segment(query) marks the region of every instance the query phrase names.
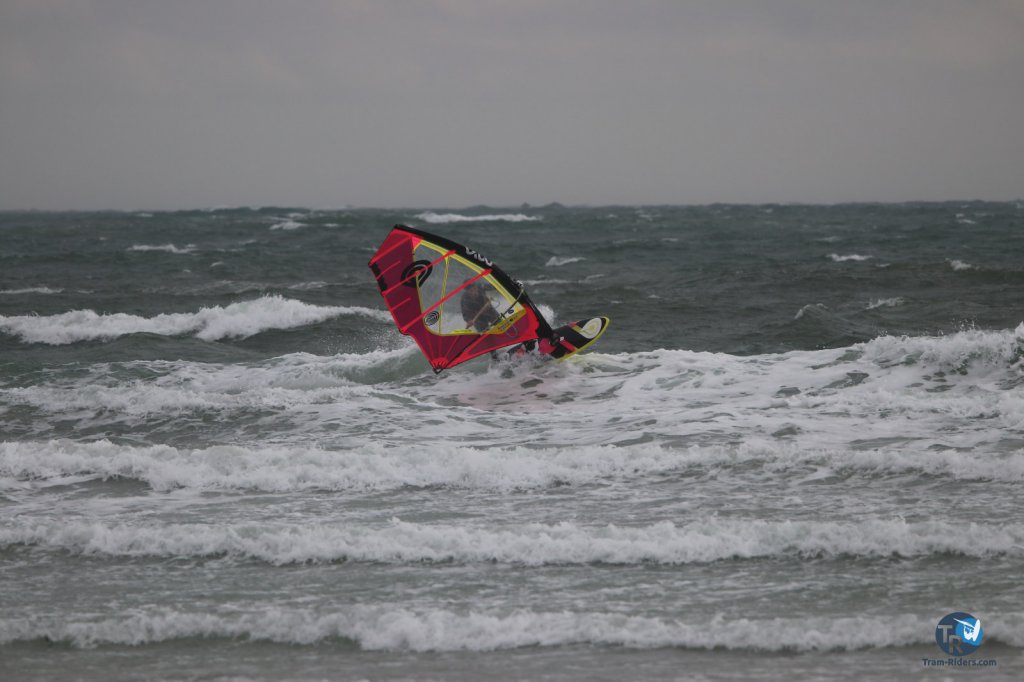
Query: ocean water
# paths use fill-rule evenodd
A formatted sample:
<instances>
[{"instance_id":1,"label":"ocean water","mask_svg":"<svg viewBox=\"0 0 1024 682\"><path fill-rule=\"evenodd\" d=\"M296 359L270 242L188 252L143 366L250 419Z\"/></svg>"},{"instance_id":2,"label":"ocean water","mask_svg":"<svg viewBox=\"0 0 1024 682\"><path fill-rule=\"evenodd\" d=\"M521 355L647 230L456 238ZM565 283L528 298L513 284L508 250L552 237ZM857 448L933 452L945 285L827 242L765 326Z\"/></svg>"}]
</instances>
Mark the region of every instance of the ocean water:
<instances>
[{"instance_id":1,"label":"ocean water","mask_svg":"<svg viewBox=\"0 0 1024 682\"><path fill-rule=\"evenodd\" d=\"M416 680L927 679L1024 677L1024 209L1020 202L832 206L547 207L329 211L265 208L155 213L0 213L0 678L7 680ZM470 244L519 279L556 324L604 313L613 324L591 351L564 362L476 360L435 376L410 340L396 331L365 264L394 223L407 223ZM984 644L966 659L997 662L975 670L927 667L922 659L948 659L935 642L936 623L954 610L970 612L984 623Z\"/></svg>"}]
</instances>

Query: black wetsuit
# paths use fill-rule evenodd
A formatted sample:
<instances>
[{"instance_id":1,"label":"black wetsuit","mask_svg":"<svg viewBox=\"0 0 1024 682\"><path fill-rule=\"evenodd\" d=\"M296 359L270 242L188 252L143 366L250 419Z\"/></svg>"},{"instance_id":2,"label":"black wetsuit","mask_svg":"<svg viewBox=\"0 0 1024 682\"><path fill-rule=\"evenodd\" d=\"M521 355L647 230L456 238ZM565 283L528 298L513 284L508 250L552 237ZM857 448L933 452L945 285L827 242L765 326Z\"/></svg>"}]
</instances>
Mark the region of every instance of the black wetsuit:
<instances>
[{"instance_id":1,"label":"black wetsuit","mask_svg":"<svg viewBox=\"0 0 1024 682\"><path fill-rule=\"evenodd\" d=\"M491 303L482 287L471 285L465 290L461 299L461 311L466 324L479 332L484 332L492 326L499 320L500 316Z\"/></svg>"}]
</instances>

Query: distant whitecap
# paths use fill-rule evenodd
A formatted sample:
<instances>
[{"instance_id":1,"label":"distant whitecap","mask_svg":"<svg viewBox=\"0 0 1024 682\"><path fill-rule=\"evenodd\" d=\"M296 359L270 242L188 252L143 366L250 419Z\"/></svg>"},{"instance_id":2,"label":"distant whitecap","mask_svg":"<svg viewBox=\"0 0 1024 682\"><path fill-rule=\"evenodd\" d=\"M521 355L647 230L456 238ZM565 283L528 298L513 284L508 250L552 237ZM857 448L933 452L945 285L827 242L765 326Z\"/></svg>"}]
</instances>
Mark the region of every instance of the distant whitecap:
<instances>
[{"instance_id":1,"label":"distant whitecap","mask_svg":"<svg viewBox=\"0 0 1024 682\"><path fill-rule=\"evenodd\" d=\"M828 255L833 262L850 262L848 261L861 262L866 261L872 258L871 256L856 254L842 255L834 253Z\"/></svg>"},{"instance_id":2,"label":"distant whitecap","mask_svg":"<svg viewBox=\"0 0 1024 682\"><path fill-rule=\"evenodd\" d=\"M901 297L894 297L890 298L878 299L870 302L864 310L871 310L879 308L892 307L897 307L905 304L905 299Z\"/></svg>"},{"instance_id":3,"label":"distant whitecap","mask_svg":"<svg viewBox=\"0 0 1024 682\"><path fill-rule=\"evenodd\" d=\"M189 244L181 248L170 242L169 244L157 245L137 244L132 246L127 250L131 252L163 252L175 254L185 254L192 253L196 248L196 244Z\"/></svg>"},{"instance_id":4,"label":"distant whitecap","mask_svg":"<svg viewBox=\"0 0 1024 682\"><path fill-rule=\"evenodd\" d=\"M552 256L545 264L546 267L557 267L586 260L582 257L564 257Z\"/></svg>"},{"instance_id":5,"label":"distant whitecap","mask_svg":"<svg viewBox=\"0 0 1024 682\"><path fill-rule=\"evenodd\" d=\"M540 216L530 216L523 214L496 214L480 215L474 216L454 213L440 214L432 212L422 212L415 217L431 224L442 224L464 222L531 222L543 220Z\"/></svg>"},{"instance_id":6,"label":"distant whitecap","mask_svg":"<svg viewBox=\"0 0 1024 682\"><path fill-rule=\"evenodd\" d=\"M295 230L306 226L307 225L290 219L275 224L270 227L271 230Z\"/></svg>"},{"instance_id":7,"label":"distant whitecap","mask_svg":"<svg viewBox=\"0 0 1024 682\"><path fill-rule=\"evenodd\" d=\"M35 294L39 294L48 295L61 293L64 290L60 288L52 288L44 286L37 287L31 287L16 289L0 290L0 295L12 295Z\"/></svg>"}]
</instances>

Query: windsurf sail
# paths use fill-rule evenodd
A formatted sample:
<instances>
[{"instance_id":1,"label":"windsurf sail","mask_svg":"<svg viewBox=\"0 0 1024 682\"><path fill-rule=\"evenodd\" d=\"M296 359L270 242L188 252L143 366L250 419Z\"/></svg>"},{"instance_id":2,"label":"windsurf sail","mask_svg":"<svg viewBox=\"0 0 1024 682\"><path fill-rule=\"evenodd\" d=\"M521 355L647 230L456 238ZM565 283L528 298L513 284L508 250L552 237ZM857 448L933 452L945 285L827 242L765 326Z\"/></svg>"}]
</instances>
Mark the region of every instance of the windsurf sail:
<instances>
[{"instance_id":1,"label":"windsurf sail","mask_svg":"<svg viewBox=\"0 0 1024 682\"><path fill-rule=\"evenodd\" d=\"M402 225L393 228L369 263L384 299L400 332L414 338L436 373L496 349L551 335L551 327L527 296L521 283L508 276L491 261L473 250L445 238Z\"/></svg>"}]
</instances>

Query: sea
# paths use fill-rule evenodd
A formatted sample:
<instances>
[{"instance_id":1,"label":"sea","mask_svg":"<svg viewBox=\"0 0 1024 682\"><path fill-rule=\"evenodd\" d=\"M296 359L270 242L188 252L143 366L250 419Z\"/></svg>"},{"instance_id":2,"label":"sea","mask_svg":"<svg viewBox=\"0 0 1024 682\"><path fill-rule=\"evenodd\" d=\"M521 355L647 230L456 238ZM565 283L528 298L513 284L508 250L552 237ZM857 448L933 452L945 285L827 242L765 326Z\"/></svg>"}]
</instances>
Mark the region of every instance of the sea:
<instances>
[{"instance_id":1,"label":"sea","mask_svg":"<svg viewBox=\"0 0 1024 682\"><path fill-rule=\"evenodd\" d=\"M0 212L0 680L295 680L700 680L1023 679L1024 663L1024 202L949 202L839 205L545 206L323 210L265 207L157 212ZM593 347L567 360L478 358L435 375L415 345L394 326L367 263L394 224L411 225L469 245L519 280L554 325L606 314L611 327ZM969 654L939 622L954 613L980 620L982 636Z\"/></svg>"}]
</instances>

